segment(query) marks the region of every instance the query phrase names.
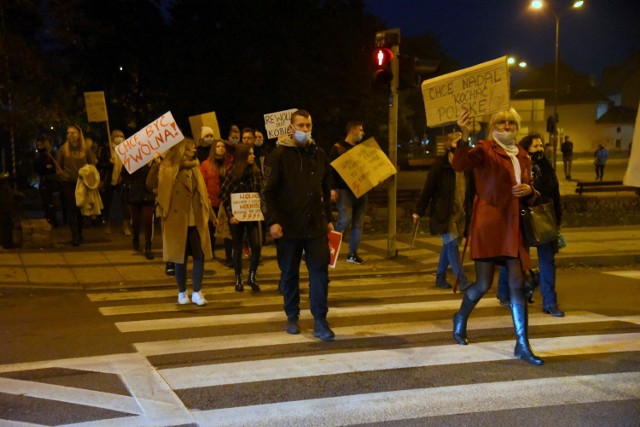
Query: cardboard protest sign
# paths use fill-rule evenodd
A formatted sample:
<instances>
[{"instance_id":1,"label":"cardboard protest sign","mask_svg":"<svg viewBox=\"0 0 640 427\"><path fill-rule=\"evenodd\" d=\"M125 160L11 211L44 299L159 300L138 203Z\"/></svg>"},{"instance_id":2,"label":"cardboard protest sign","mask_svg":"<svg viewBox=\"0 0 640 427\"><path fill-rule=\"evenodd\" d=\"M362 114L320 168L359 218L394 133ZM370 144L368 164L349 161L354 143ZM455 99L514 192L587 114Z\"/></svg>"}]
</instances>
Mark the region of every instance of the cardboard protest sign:
<instances>
[{"instance_id":1,"label":"cardboard protest sign","mask_svg":"<svg viewBox=\"0 0 640 427\"><path fill-rule=\"evenodd\" d=\"M290 119L293 112L297 111L297 107L292 109L286 110L278 112L266 114L264 115L265 127L267 134L267 139L274 139L279 137L288 133L288 127L290 123Z\"/></svg>"},{"instance_id":2,"label":"cardboard protest sign","mask_svg":"<svg viewBox=\"0 0 640 427\"><path fill-rule=\"evenodd\" d=\"M194 140L198 141L201 137L200 133L203 126L207 126L212 128L214 134L214 138L217 140L222 139L220 134L219 127L215 111L201 114L192 116L189 117L189 122Z\"/></svg>"},{"instance_id":3,"label":"cardboard protest sign","mask_svg":"<svg viewBox=\"0 0 640 427\"><path fill-rule=\"evenodd\" d=\"M632 141L636 141L631 147L631 152L627 168L623 180L624 185L638 187L640 187L640 149L637 144L640 144L640 104L639 107L636 119L633 138Z\"/></svg>"},{"instance_id":4,"label":"cardboard protest sign","mask_svg":"<svg viewBox=\"0 0 640 427\"><path fill-rule=\"evenodd\" d=\"M328 242L330 254L330 258L329 267L334 268L336 267L337 261L341 246L342 240L342 233L332 230L328 234Z\"/></svg>"},{"instance_id":5,"label":"cardboard protest sign","mask_svg":"<svg viewBox=\"0 0 640 427\"><path fill-rule=\"evenodd\" d=\"M105 98L103 90L98 92L84 92L85 104L87 112L88 120L90 122L104 122L108 121L108 117Z\"/></svg>"},{"instance_id":6,"label":"cardboard protest sign","mask_svg":"<svg viewBox=\"0 0 640 427\"><path fill-rule=\"evenodd\" d=\"M129 173L132 173L150 161L156 152L160 153L164 152L174 145L183 140L184 136L178 127L170 111L149 124L129 138L115 147L115 151Z\"/></svg>"},{"instance_id":7,"label":"cardboard protest sign","mask_svg":"<svg viewBox=\"0 0 640 427\"><path fill-rule=\"evenodd\" d=\"M261 208L260 194L257 192L250 192L246 193L231 193L231 205L233 216L242 222L247 221L263 221L264 217Z\"/></svg>"},{"instance_id":8,"label":"cardboard protest sign","mask_svg":"<svg viewBox=\"0 0 640 427\"><path fill-rule=\"evenodd\" d=\"M380 148L374 138L369 138L343 154L332 162L331 165L339 174L352 191L356 197L360 197L370 190L384 181L390 176L398 172L385 154Z\"/></svg>"},{"instance_id":9,"label":"cardboard protest sign","mask_svg":"<svg viewBox=\"0 0 640 427\"><path fill-rule=\"evenodd\" d=\"M500 58L471 67L424 81L421 86L427 119L427 126L432 127L456 121L459 114L464 110L469 110L471 117L489 114L509 108L510 96L510 80L507 57Z\"/></svg>"}]
</instances>

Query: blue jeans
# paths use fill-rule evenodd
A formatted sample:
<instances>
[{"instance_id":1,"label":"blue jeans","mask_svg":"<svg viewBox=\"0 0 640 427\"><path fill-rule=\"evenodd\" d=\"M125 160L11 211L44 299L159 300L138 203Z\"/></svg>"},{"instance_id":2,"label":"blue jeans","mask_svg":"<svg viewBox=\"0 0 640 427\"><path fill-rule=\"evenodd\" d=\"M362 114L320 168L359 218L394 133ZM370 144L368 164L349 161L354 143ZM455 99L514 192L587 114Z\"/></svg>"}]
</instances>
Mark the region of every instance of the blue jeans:
<instances>
[{"instance_id":1,"label":"blue jeans","mask_svg":"<svg viewBox=\"0 0 640 427\"><path fill-rule=\"evenodd\" d=\"M538 262L540 273L539 277L540 285L540 290L543 300L543 307L557 306L557 299L555 289L556 274L555 257L555 250L552 242L537 246ZM500 299L509 299L509 291L507 273L505 268L501 268L498 281L498 289L497 294Z\"/></svg>"},{"instance_id":2,"label":"blue jeans","mask_svg":"<svg viewBox=\"0 0 640 427\"><path fill-rule=\"evenodd\" d=\"M338 215L335 230L343 233L351 221L351 230L349 242L349 253L356 253L362 238L364 218L367 200L367 195L357 198L349 189L338 189L338 199L337 203Z\"/></svg>"},{"instance_id":3,"label":"blue jeans","mask_svg":"<svg viewBox=\"0 0 640 427\"><path fill-rule=\"evenodd\" d=\"M193 258L192 281L193 292L198 292L201 290L204 268L204 255L201 246L200 238L196 227L190 226L187 231L185 254L183 263L175 263L175 276L179 292L186 292L187 268L187 261L189 254Z\"/></svg>"},{"instance_id":4,"label":"blue jeans","mask_svg":"<svg viewBox=\"0 0 640 427\"><path fill-rule=\"evenodd\" d=\"M441 235L443 242L443 246L440 253L439 262L437 268L437 274L441 275L446 273L446 268L450 265L456 277L460 274L460 278L465 277L463 273L459 273L461 268L460 260L458 239L456 238L450 239L450 234Z\"/></svg>"},{"instance_id":5,"label":"blue jeans","mask_svg":"<svg viewBox=\"0 0 640 427\"><path fill-rule=\"evenodd\" d=\"M288 318L299 316L300 292L299 284L300 280L300 266L303 250L305 254L306 266L309 273L309 281L310 291L309 296L311 313L315 319L325 319L328 311L328 267L330 258L328 244L328 239L326 235L313 238L280 238L275 240L278 262L281 273L280 287L284 298L284 309Z\"/></svg>"}]
</instances>

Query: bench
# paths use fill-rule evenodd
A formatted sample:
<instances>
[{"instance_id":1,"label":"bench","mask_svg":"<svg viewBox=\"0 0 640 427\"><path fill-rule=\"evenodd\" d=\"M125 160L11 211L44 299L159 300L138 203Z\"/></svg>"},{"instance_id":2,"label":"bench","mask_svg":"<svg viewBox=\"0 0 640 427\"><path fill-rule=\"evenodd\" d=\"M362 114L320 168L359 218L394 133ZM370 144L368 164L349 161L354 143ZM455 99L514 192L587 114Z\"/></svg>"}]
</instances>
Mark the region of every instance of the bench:
<instances>
[{"instance_id":1,"label":"bench","mask_svg":"<svg viewBox=\"0 0 640 427\"><path fill-rule=\"evenodd\" d=\"M577 183L575 192L580 195L584 193L605 192L624 192L629 191L638 193L639 192L638 188L634 187L628 186L623 185L622 181L597 181L589 182L581 181Z\"/></svg>"}]
</instances>

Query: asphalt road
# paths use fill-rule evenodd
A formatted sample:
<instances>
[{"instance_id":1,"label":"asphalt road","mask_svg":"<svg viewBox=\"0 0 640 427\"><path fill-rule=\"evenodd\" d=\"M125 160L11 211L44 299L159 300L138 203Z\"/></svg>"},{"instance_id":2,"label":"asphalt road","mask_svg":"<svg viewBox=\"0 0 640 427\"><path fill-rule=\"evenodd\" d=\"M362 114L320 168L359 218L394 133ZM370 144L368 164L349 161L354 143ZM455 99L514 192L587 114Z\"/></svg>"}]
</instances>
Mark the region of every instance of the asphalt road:
<instances>
[{"instance_id":1,"label":"asphalt road","mask_svg":"<svg viewBox=\"0 0 640 427\"><path fill-rule=\"evenodd\" d=\"M640 271L638 265L601 268L567 268L558 270L559 303L568 316L559 319L542 314L539 294L530 308L530 334L532 346L547 362L543 367L534 367L513 358L513 334L509 311L498 304L492 289L475 310L469 324L470 346L463 347L452 344L451 319L461 297L433 287L433 276L383 275L331 281L329 320L337 335L334 343L322 343L311 336L312 320L303 294L302 335L285 334L281 298L273 281L264 283L261 295L236 294L230 286L204 289L210 304L204 307L176 306L173 288L84 292L0 288L2 351L0 355L0 425L61 425L65 424L106 425L361 425L410 426L489 425L638 426L640 411Z\"/></svg>"}]
</instances>

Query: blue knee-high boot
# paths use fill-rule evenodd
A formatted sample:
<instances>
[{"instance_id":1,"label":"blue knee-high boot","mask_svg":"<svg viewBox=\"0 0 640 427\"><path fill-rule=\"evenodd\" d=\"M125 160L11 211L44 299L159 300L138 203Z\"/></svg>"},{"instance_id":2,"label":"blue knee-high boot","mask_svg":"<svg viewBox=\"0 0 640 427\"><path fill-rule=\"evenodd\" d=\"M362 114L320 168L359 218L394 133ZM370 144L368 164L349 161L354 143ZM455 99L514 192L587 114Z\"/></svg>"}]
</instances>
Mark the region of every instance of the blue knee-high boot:
<instances>
[{"instance_id":1,"label":"blue knee-high boot","mask_svg":"<svg viewBox=\"0 0 640 427\"><path fill-rule=\"evenodd\" d=\"M467 321L470 314L473 309L477 305L478 301L473 301L466 293L460 307L459 311L454 314L453 319L453 337L456 342L461 345L468 345L467 334Z\"/></svg>"},{"instance_id":2,"label":"blue knee-high boot","mask_svg":"<svg viewBox=\"0 0 640 427\"><path fill-rule=\"evenodd\" d=\"M516 338L516 344L514 352L515 356L533 365L541 365L545 362L533 353L528 340L528 320L527 305L510 304Z\"/></svg>"}]
</instances>

